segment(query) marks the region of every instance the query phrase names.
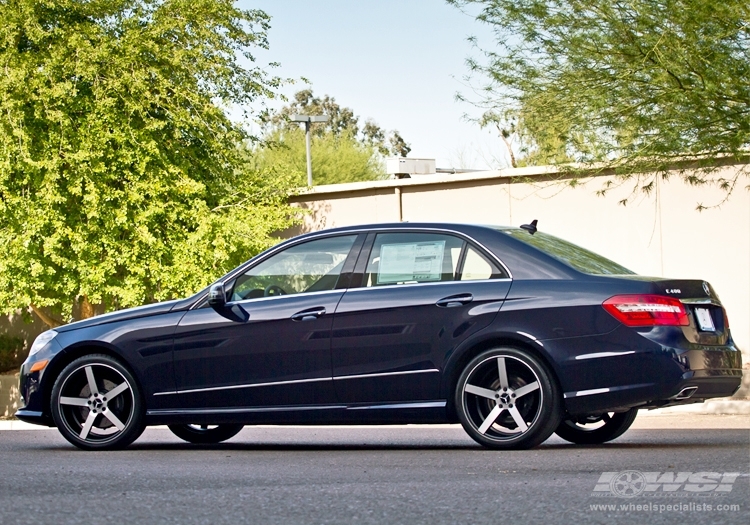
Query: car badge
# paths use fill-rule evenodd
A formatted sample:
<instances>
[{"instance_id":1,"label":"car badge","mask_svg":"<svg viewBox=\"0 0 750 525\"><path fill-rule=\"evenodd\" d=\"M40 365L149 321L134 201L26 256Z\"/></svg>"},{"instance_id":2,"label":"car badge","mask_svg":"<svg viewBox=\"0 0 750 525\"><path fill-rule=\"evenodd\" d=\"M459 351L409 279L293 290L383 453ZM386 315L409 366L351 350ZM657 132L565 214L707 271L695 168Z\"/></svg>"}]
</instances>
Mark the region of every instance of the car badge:
<instances>
[{"instance_id":1,"label":"car badge","mask_svg":"<svg viewBox=\"0 0 750 525\"><path fill-rule=\"evenodd\" d=\"M710 292L709 284L704 281L702 284L704 292L705 290L706 295L710 296L711 295Z\"/></svg>"}]
</instances>

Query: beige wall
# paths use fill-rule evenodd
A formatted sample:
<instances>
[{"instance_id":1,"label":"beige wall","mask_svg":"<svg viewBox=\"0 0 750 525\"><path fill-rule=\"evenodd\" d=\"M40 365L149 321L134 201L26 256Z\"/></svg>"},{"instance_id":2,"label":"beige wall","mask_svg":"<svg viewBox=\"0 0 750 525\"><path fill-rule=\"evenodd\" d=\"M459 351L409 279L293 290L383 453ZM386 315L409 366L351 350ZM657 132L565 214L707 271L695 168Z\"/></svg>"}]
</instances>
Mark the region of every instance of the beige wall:
<instances>
[{"instance_id":1,"label":"beige wall","mask_svg":"<svg viewBox=\"0 0 750 525\"><path fill-rule=\"evenodd\" d=\"M581 180L572 188L567 180L555 182L546 170L519 169L469 174L420 176L410 179L316 187L307 194L294 197L292 201L311 212L295 233L345 225L397 221L436 221L518 225L538 219L541 230L564 238L608 257L641 274L707 280L714 286L726 306L735 340L743 351L745 364L750 362L750 194L743 182L726 203L700 212L696 210L697 204L712 205L720 203L725 195L717 187L689 187L676 176L661 182L652 194L633 193L633 184L629 183L612 190L603 198L595 194L609 178L595 177ZM618 205L619 200L630 197L628 206Z\"/></svg>"}]
</instances>

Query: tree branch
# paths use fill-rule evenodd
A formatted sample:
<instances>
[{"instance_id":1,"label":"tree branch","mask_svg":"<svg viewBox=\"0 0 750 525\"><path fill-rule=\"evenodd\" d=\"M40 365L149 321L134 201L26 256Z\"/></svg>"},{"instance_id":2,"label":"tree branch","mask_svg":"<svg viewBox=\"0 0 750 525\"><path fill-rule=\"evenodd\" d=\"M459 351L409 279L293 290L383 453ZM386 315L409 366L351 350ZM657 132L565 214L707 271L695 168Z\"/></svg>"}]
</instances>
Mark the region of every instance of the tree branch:
<instances>
[{"instance_id":1,"label":"tree branch","mask_svg":"<svg viewBox=\"0 0 750 525\"><path fill-rule=\"evenodd\" d=\"M47 325L51 328L59 327L65 324L64 322L56 319L50 316L45 313L40 309L33 304L28 305L36 315Z\"/></svg>"}]
</instances>

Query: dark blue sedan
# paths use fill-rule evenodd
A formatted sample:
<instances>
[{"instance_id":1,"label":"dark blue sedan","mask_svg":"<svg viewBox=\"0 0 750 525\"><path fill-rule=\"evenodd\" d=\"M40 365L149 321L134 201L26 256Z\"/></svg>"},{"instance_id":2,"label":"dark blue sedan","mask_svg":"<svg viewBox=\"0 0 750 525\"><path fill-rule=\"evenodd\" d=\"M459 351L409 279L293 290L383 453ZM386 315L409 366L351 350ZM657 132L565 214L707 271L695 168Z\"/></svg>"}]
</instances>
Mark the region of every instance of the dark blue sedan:
<instances>
[{"instance_id":1,"label":"dark blue sedan","mask_svg":"<svg viewBox=\"0 0 750 525\"><path fill-rule=\"evenodd\" d=\"M471 437L486 447L506 449L534 447L554 433L573 443L600 443L616 438L631 425L639 409L650 409L733 395L742 379L740 352L733 342L726 313L716 293L706 281L642 277L595 253L537 230L535 222L518 228L447 224L398 223L340 228L298 236L260 254L192 297L103 315L47 331L37 338L21 370L20 385L24 406L15 415L24 421L57 427L65 438L83 450L126 447L149 425L166 424L179 437L193 443L215 443L231 438L247 424L375 424L460 422Z\"/></svg>"}]
</instances>

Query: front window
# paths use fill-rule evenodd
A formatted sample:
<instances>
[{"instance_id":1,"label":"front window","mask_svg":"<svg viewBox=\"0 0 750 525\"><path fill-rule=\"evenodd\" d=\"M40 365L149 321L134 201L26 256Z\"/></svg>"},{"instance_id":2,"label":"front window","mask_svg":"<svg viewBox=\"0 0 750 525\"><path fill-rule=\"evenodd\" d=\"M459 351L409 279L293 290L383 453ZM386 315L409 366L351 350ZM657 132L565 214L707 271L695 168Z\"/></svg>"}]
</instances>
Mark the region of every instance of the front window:
<instances>
[{"instance_id":1,"label":"front window","mask_svg":"<svg viewBox=\"0 0 750 525\"><path fill-rule=\"evenodd\" d=\"M292 246L270 257L237 278L231 287L230 301L236 301L254 298L332 290L336 287L343 266L356 238L356 234L315 240Z\"/></svg>"}]
</instances>

